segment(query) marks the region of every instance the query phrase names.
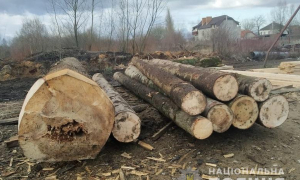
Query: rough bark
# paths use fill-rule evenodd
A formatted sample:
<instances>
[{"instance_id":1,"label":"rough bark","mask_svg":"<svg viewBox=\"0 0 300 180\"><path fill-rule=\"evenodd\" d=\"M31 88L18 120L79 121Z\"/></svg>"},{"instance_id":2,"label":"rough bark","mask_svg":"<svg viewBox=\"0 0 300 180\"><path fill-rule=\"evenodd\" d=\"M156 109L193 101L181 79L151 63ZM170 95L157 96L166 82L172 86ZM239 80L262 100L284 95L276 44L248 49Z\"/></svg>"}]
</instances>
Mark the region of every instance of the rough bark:
<instances>
[{"instance_id":1,"label":"rough bark","mask_svg":"<svg viewBox=\"0 0 300 180\"><path fill-rule=\"evenodd\" d=\"M19 117L18 132L20 145L26 157L35 161L69 161L95 158L106 142L110 134L113 127L114 117L114 108L112 103L106 94L95 82L81 74L87 73L76 58L65 58L57 64L51 69L50 73L36 81L29 91L23 104Z\"/></svg>"},{"instance_id":2,"label":"rough bark","mask_svg":"<svg viewBox=\"0 0 300 180\"><path fill-rule=\"evenodd\" d=\"M239 74L235 74L235 76L238 82L239 86L239 93L247 95L251 97L255 100L259 102L266 101L264 100L268 99L270 91L272 90L272 85L270 81L264 78L259 78L248 76L241 75Z\"/></svg>"},{"instance_id":3,"label":"rough bark","mask_svg":"<svg viewBox=\"0 0 300 180\"><path fill-rule=\"evenodd\" d=\"M191 115L197 115L203 112L206 106L206 97L198 90L194 86L158 68L143 61L136 59L131 60L135 66L157 86L175 102L182 110Z\"/></svg>"},{"instance_id":4,"label":"rough bark","mask_svg":"<svg viewBox=\"0 0 300 180\"><path fill-rule=\"evenodd\" d=\"M158 67L163 69L179 77L184 80L189 81L197 88L205 94L209 96L217 99L221 101L229 101L233 99L237 95L238 89L238 84L236 79L232 74L228 73L221 72L215 69L207 68L196 67L189 65L185 65L166 60L154 59L148 62L152 64L160 65Z\"/></svg>"},{"instance_id":5,"label":"rough bark","mask_svg":"<svg viewBox=\"0 0 300 180\"><path fill-rule=\"evenodd\" d=\"M265 127L270 128L274 128L279 126L287 120L289 112L289 106L288 102L284 96L280 95L274 95L265 101L258 104L260 112L258 117L259 117L257 122Z\"/></svg>"},{"instance_id":6,"label":"rough bark","mask_svg":"<svg viewBox=\"0 0 300 180\"><path fill-rule=\"evenodd\" d=\"M132 142L137 139L140 133L141 126L141 122L139 117L137 116L135 112L126 101L122 98L120 94L114 90L114 89L100 73L98 73L93 75L92 79L103 89L111 100L115 108L115 119L114 126L112 132L114 138L121 142Z\"/></svg>"},{"instance_id":7,"label":"rough bark","mask_svg":"<svg viewBox=\"0 0 300 180\"><path fill-rule=\"evenodd\" d=\"M226 105L213 99L207 98L207 105L204 112L203 111L203 116L207 118L212 121L214 131L220 133L222 133L228 130L232 124L234 119L234 115L231 109Z\"/></svg>"},{"instance_id":8,"label":"rough bark","mask_svg":"<svg viewBox=\"0 0 300 180\"><path fill-rule=\"evenodd\" d=\"M208 137L212 134L213 130L212 123L207 119L201 116L191 116L186 113L179 108L173 101L160 93L154 90L149 88L141 83L136 81L125 75L117 71L114 75L114 79L141 98L145 100L151 104L163 114L174 122L180 127L193 136L198 139L204 139Z\"/></svg>"},{"instance_id":9,"label":"rough bark","mask_svg":"<svg viewBox=\"0 0 300 180\"><path fill-rule=\"evenodd\" d=\"M233 121L233 126L239 129L247 129L251 127L255 122L258 116L259 110L258 111L258 106L255 100L252 98L248 96L239 94L237 97L227 104L229 105L229 106L233 112L235 117Z\"/></svg>"},{"instance_id":10,"label":"rough bark","mask_svg":"<svg viewBox=\"0 0 300 180\"><path fill-rule=\"evenodd\" d=\"M207 105L204 112L203 111L203 116L207 118L212 121L213 125L214 131L221 133L224 132L229 129L232 124L233 119L234 117L232 112L230 108L226 105L222 103L209 98L207 98ZM146 77L141 71L132 65L130 69L126 69L125 74L127 71L128 76L151 88L152 86L153 88L152 83L147 83L151 80ZM132 70L134 70L134 73L132 73Z\"/></svg>"}]
</instances>

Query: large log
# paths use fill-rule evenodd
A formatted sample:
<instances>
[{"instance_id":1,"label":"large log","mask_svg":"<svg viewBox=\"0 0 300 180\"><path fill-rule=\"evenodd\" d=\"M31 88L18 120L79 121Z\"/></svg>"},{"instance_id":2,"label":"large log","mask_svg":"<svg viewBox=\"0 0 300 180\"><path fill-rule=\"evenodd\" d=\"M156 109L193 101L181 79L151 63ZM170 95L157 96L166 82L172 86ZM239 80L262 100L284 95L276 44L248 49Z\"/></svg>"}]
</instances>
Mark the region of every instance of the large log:
<instances>
[{"instance_id":1,"label":"large log","mask_svg":"<svg viewBox=\"0 0 300 180\"><path fill-rule=\"evenodd\" d=\"M236 79L232 74L228 73L221 72L215 69L207 68L196 67L189 65L185 65L166 60L154 59L148 62L152 63L150 64L155 64L159 67L185 80L190 82L197 88L206 94L221 101L229 101L233 99L237 95L238 91L238 84Z\"/></svg>"},{"instance_id":2,"label":"large log","mask_svg":"<svg viewBox=\"0 0 300 180\"><path fill-rule=\"evenodd\" d=\"M251 97L255 100L259 102L266 101L264 100L268 99L270 91L272 90L272 85L270 81L264 78L260 78L242 75L240 74L235 74L235 76L238 82L239 86L239 93L242 94L247 95Z\"/></svg>"},{"instance_id":3,"label":"large log","mask_svg":"<svg viewBox=\"0 0 300 180\"><path fill-rule=\"evenodd\" d=\"M141 122L139 117L137 116L135 112L126 101L122 98L120 94L114 90L114 89L100 73L98 73L93 75L92 79L104 90L111 100L115 108L115 119L114 126L112 132L113 135L115 139L116 139L120 142L132 142L137 139L140 133L141 126Z\"/></svg>"},{"instance_id":4,"label":"large log","mask_svg":"<svg viewBox=\"0 0 300 180\"><path fill-rule=\"evenodd\" d=\"M258 104L260 110L257 122L265 127L270 128L274 128L279 126L283 123L285 122L288 117L289 111L289 106L288 102L284 96L280 95L274 95L265 101Z\"/></svg>"},{"instance_id":5,"label":"large log","mask_svg":"<svg viewBox=\"0 0 300 180\"><path fill-rule=\"evenodd\" d=\"M152 65L136 58L131 61L135 66L157 86L171 98L182 110L191 115L197 115L203 112L206 106L206 97L198 90L190 84Z\"/></svg>"},{"instance_id":6,"label":"large log","mask_svg":"<svg viewBox=\"0 0 300 180\"><path fill-rule=\"evenodd\" d=\"M220 133L224 132L229 129L232 124L234 117L233 113L230 108L226 105L222 103L209 98L207 98L207 105L202 115L212 121L214 131ZM149 83L151 80L144 75L141 71L134 66L130 66L125 70L125 74L130 77L147 86L150 88L152 87L156 90L157 86L153 86L153 83Z\"/></svg>"},{"instance_id":7,"label":"large log","mask_svg":"<svg viewBox=\"0 0 300 180\"><path fill-rule=\"evenodd\" d=\"M231 108L233 112L235 117L233 121L233 126L239 129L247 129L251 127L255 122L258 116L259 111L258 106L255 100L252 98L248 96L244 95L238 95L237 97L230 102L228 104L230 108Z\"/></svg>"},{"instance_id":8,"label":"large log","mask_svg":"<svg viewBox=\"0 0 300 180\"><path fill-rule=\"evenodd\" d=\"M19 117L18 132L20 145L26 157L31 160L40 161L69 161L95 158L105 144L111 133L113 127L114 117L114 108L112 102L106 94L95 82L88 78L85 70L79 61L74 58L65 58L53 67L46 76L36 81L29 91L23 104Z\"/></svg>"},{"instance_id":9,"label":"large log","mask_svg":"<svg viewBox=\"0 0 300 180\"><path fill-rule=\"evenodd\" d=\"M176 124L187 132L193 136L198 139L204 139L208 137L212 134L213 130L212 123L207 119L201 116L191 116L186 113L179 108L173 101L160 93L142 84L119 72L114 73L114 79L121 83L121 84L141 98L145 100L151 104L167 117L169 118Z\"/></svg>"}]
</instances>

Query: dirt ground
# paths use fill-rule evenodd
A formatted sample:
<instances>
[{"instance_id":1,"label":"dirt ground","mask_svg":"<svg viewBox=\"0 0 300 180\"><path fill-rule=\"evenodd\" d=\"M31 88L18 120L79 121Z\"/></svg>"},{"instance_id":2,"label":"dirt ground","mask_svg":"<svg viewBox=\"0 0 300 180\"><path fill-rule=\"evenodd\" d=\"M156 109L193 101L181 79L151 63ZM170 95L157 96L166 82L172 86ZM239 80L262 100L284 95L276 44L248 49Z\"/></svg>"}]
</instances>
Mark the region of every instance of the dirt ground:
<instances>
[{"instance_id":1,"label":"dirt ground","mask_svg":"<svg viewBox=\"0 0 300 180\"><path fill-rule=\"evenodd\" d=\"M124 144L118 142L111 137L96 159L82 161L51 163L46 163L28 162L19 147L11 148L7 148L3 141L12 136L17 134L17 125L10 125L0 126L0 179L43 179L55 176L58 179L74 180L72 179L115 179L118 174L114 173L110 176L106 176L103 173L113 172L123 166L134 168L137 171L148 173L149 179L154 180L163 180L176 179L182 175L180 170L190 168L194 168L199 175L203 174L220 177L222 179L226 177L237 178L257 178L253 175L227 175L223 173L214 175L209 172L214 168L206 165L206 163L211 163L216 164L216 168L250 168L268 168L269 170L277 168L277 173L281 167L285 174L273 178L283 178L287 180L299 180L300 178L300 104L300 93L289 93L284 95L288 98L290 106L290 112L288 120L280 127L273 129L267 129L257 124L247 130L239 130L231 127L227 132L221 134L215 133L206 140L197 140L181 129L173 125L161 138L156 141L151 140L152 135L169 122L169 120L161 115L156 109L150 106L145 110L138 114L142 121L142 131L139 139L151 145L156 149L152 151L147 150L134 143ZM0 95L0 119L4 119L13 117L17 117L24 99L28 90L36 79L20 79L9 81L1 82ZM133 106L138 104L145 103L127 90L113 82L118 92ZM230 63L225 62L228 65L233 64L236 69L249 69L262 67L262 62ZM147 179L147 176L139 176L131 174L135 171L122 168L128 180L141 179ZM269 62L269 67L276 67L281 61L278 60ZM160 162L147 159L147 157L163 158L166 162ZM128 159L120 155L126 151L132 158ZM223 155L232 153L235 155L230 158L225 158ZM270 178L273 176L261 176Z\"/></svg>"}]
</instances>

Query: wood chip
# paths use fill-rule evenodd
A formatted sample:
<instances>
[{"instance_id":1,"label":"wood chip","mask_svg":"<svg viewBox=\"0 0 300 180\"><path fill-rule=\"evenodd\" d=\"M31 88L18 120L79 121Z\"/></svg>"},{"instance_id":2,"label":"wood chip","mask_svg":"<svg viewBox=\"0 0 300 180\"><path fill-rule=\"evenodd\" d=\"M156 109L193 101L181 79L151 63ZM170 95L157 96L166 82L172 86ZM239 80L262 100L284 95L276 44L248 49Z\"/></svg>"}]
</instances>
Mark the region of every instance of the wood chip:
<instances>
[{"instance_id":1,"label":"wood chip","mask_svg":"<svg viewBox=\"0 0 300 180\"><path fill-rule=\"evenodd\" d=\"M85 170L89 173L87 174L91 174L92 173L88 166L85 166Z\"/></svg>"},{"instance_id":2,"label":"wood chip","mask_svg":"<svg viewBox=\"0 0 300 180\"><path fill-rule=\"evenodd\" d=\"M289 174L297 169L293 168L292 168L288 171L288 175Z\"/></svg>"},{"instance_id":3,"label":"wood chip","mask_svg":"<svg viewBox=\"0 0 300 180\"><path fill-rule=\"evenodd\" d=\"M123 169L128 170L135 170L137 168L133 167L125 166L121 166L121 169L119 170L120 172L122 168Z\"/></svg>"},{"instance_id":4,"label":"wood chip","mask_svg":"<svg viewBox=\"0 0 300 180\"><path fill-rule=\"evenodd\" d=\"M138 171L134 170L128 173L131 174L139 176L145 176L149 174L149 173Z\"/></svg>"},{"instance_id":5,"label":"wood chip","mask_svg":"<svg viewBox=\"0 0 300 180\"><path fill-rule=\"evenodd\" d=\"M162 173L163 171L163 169L158 170L155 174L156 175L158 175Z\"/></svg>"},{"instance_id":6,"label":"wood chip","mask_svg":"<svg viewBox=\"0 0 300 180\"><path fill-rule=\"evenodd\" d=\"M121 156L127 158L127 159L131 159L133 157L129 155L129 154L125 152L121 154Z\"/></svg>"},{"instance_id":7,"label":"wood chip","mask_svg":"<svg viewBox=\"0 0 300 180\"><path fill-rule=\"evenodd\" d=\"M139 145L144 148L151 151L155 148L152 146L151 145L139 140L138 142L138 146Z\"/></svg>"},{"instance_id":8,"label":"wood chip","mask_svg":"<svg viewBox=\"0 0 300 180\"><path fill-rule=\"evenodd\" d=\"M234 156L234 154L232 153L224 155L222 155L226 158L230 158Z\"/></svg>"},{"instance_id":9,"label":"wood chip","mask_svg":"<svg viewBox=\"0 0 300 180\"><path fill-rule=\"evenodd\" d=\"M154 161L162 162L166 162L166 160L161 158L149 157L146 158Z\"/></svg>"},{"instance_id":10,"label":"wood chip","mask_svg":"<svg viewBox=\"0 0 300 180\"><path fill-rule=\"evenodd\" d=\"M106 173L102 173L101 175L107 177L111 176L113 174L110 172Z\"/></svg>"},{"instance_id":11,"label":"wood chip","mask_svg":"<svg viewBox=\"0 0 300 180\"><path fill-rule=\"evenodd\" d=\"M57 180L56 175L52 175L54 176L49 176L44 179L46 180Z\"/></svg>"},{"instance_id":12,"label":"wood chip","mask_svg":"<svg viewBox=\"0 0 300 180\"><path fill-rule=\"evenodd\" d=\"M171 176L175 176L173 175L175 174L177 169L176 168L172 168L171 172Z\"/></svg>"},{"instance_id":13,"label":"wood chip","mask_svg":"<svg viewBox=\"0 0 300 180\"><path fill-rule=\"evenodd\" d=\"M18 139L18 135L14 135L16 136L13 136L6 140L4 142L8 148L18 147L19 145Z\"/></svg>"},{"instance_id":14,"label":"wood chip","mask_svg":"<svg viewBox=\"0 0 300 180\"><path fill-rule=\"evenodd\" d=\"M44 168L41 170L46 171L51 171L55 169L53 168Z\"/></svg>"},{"instance_id":15,"label":"wood chip","mask_svg":"<svg viewBox=\"0 0 300 180\"><path fill-rule=\"evenodd\" d=\"M126 177L123 171L121 170L123 169L120 169L119 174L120 180L126 180Z\"/></svg>"},{"instance_id":16,"label":"wood chip","mask_svg":"<svg viewBox=\"0 0 300 180\"><path fill-rule=\"evenodd\" d=\"M12 167L13 163L13 160L15 159L11 158L10 161L9 167Z\"/></svg>"},{"instance_id":17,"label":"wood chip","mask_svg":"<svg viewBox=\"0 0 300 180\"><path fill-rule=\"evenodd\" d=\"M2 172L1 175L2 177L6 177L11 176L11 175L16 173L16 171L10 171L8 172Z\"/></svg>"},{"instance_id":18,"label":"wood chip","mask_svg":"<svg viewBox=\"0 0 300 180\"><path fill-rule=\"evenodd\" d=\"M206 163L207 166L216 167L218 165L210 163Z\"/></svg>"}]
</instances>

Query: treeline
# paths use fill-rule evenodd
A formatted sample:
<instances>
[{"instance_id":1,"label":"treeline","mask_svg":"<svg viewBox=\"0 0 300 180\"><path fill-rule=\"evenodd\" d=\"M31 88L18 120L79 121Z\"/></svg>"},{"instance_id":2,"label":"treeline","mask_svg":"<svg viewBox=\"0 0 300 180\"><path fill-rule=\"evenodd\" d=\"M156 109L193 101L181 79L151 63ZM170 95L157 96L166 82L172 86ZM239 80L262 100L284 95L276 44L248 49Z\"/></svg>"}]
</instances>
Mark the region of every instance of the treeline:
<instances>
[{"instance_id":1,"label":"treeline","mask_svg":"<svg viewBox=\"0 0 300 180\"><path fill-rule=\"evenodd\" d=\"M1 48L0 58L12 57L12 59L21 59L31 54L45 51L58 50L64 48L77 48L92 51L119 51L133 53L140 53L158 50L178 50L179 47L186 42L184 33L174 28L174 23L170 12L166 7L164 0L115 0L109 1L109 4L102 5L99 0L49 0L48 10L52 17L52 24L47 26L38 18L32 19L25 19L21 29L9 43L2 43ZM5 53L1 50L5 47Z\"/></svg>"}]
</instances>

